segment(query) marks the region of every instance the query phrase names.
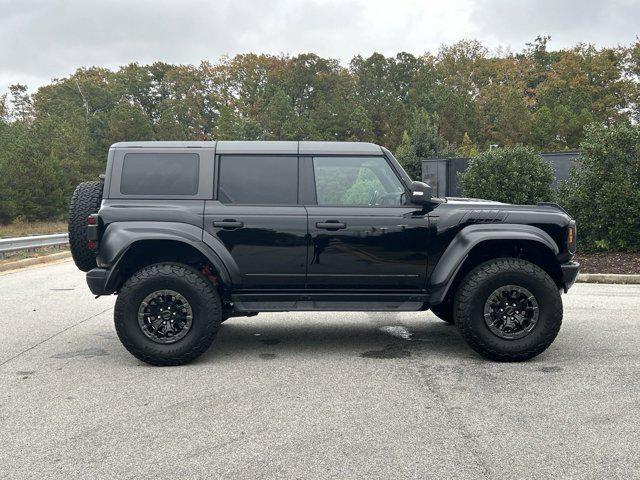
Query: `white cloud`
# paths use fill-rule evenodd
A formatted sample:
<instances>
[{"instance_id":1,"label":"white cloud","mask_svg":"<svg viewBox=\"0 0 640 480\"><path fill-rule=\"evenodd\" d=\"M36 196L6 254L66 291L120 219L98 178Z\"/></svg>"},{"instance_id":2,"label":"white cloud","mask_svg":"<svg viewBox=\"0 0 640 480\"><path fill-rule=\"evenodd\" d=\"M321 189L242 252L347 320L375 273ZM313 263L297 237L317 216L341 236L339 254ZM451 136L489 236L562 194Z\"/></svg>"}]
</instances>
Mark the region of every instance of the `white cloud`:
<instances>
[{"instance_id":1,"label":"white cloud","mask_svg":"<svg viewBox=\"0 0 640 480\"><path fill-rule=\"evenodd\" d=\"M515 2L508 0L449 0L445 1L389 0L215 0L94 1L84 0L0 0L0 92L12 83L27 83L32 89L55 78L68 75L80 66L100 65L113 68L134 61L144 63L160 60L175 63L197 63L203 59L216 60L222 55L246 52L295 54L310 51L346 62L355 54L368 55L376 50L390 56L404 50L418 55L428 51L435 52L442 43L452 43L463 38L477 38L491 48L501 45L517 50L540 34L552 34L551 48L565 47L581 42L609 45L632 42L638 33L636 21L640 16L640 5L633 0L590 1L528 0Z\"/></svg>"}]
</instances>

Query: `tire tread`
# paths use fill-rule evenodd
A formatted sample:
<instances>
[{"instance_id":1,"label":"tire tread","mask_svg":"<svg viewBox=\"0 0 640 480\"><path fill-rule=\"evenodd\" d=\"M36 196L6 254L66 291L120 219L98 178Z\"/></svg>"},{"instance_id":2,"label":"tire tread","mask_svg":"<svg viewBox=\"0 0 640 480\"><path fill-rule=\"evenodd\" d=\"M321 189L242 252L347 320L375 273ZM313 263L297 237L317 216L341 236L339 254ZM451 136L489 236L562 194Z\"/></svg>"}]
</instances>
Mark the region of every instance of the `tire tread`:
<instances>
[{"instance_id":1,"label":"tire tread","mask_svg":"<svg viewBox=\"0 0 640 480\"><path fill-rule=\"evenodd\" d=\"M215 338L221 319L221 302L218 294L208 280L195 269L184 264L170 263L160 263L144 267L129 278L122 287L115 306L114 315L116 331L122 343L129 352L139 359L149 364L159 366L173 366L189 363L202 354L209 348ZM200 320L206 322L205 334L200 336L188 351L169 357L151 341L145 343L143 347L129 337L123 325L129 319L125 318L125 309L132 293L146 281L161 277L180 278L191 286L197 292L202 302L208 306L209 315L203 315Z\"/></svg>"},{"instance_id":2,"label":"tire tread","mask_svg":"<svg viewBox=\"0 0 640 480\"><path fill-rule=\"evenodd\" d=\"M90 214L97 213L99 209L103 194L103 181L87 181L79 184L74 191L70 201L68 228L69 238L69 243L73 260L77 267L82 271L86 272L96 267L96 257L97 251L87 248L87 218Z\"/></svg>"},{"instance_id":3,"label":"tire tread","mask_svg":"<svg viewBox=\"0 0 640 480\"><path fill-rule=\"evenodd\" d=\"M553 342L561 327L563 312L562 302L555 283L544 270L532 263L518 258L500 258L483 263L470 272L463 280L455 296L454 311L455 322L459 329L462 336L473 349L482 355L493 360L510 362L527 360L541 353ZM548 329L539 341L525 351L514 353L497 350L482 339L471 326L470 311L469 306L473 297L482 284L495 274L520 272L543 284L547 288L556 294L550 296L552 300L547 306L551 315L555 320L553 327Z\"/></svg>"}]
</instances>

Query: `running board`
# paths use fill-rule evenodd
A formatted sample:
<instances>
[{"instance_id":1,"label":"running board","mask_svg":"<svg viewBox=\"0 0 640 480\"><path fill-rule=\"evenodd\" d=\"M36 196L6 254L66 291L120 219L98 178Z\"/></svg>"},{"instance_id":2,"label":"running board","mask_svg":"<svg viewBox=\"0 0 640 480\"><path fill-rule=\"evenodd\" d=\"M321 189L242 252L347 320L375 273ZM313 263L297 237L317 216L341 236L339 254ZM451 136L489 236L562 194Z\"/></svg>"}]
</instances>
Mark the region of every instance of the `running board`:
<instances>
[{"instance_id":1,"label":"running board","mask_svg":"<svg viewBox=\"0 0 640 480\"><path fill-rule=\"evenodd\" d=\"M329 293L325 294L290 294L286 293L278 294L247 293L232 295L232 301L236 311L365 311L417 311L426 309L425 304L427 300L425 295L419 294L415 295L397 294L364 294L360 293L348 294Z\"/></svg>"}]
</instances>

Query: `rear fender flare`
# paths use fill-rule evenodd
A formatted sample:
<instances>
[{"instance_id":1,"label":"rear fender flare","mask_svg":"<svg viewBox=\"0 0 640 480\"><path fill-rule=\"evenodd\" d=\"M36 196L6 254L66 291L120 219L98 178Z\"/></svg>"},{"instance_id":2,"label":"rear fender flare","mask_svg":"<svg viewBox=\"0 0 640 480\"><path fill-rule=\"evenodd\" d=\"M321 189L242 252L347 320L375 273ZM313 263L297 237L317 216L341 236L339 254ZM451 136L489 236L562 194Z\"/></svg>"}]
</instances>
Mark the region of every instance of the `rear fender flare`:
<instances>
[{"instance_id":1,"label":"rear fender flare","mask_svg":"<svg viewBox=\"0 0 640 480\"><path fill-rule=\"evenodd\" d=\"M120 262L128 250L136 243L147 240L170 240L184 243L196 249L204 255L217 270L224 284L229 286L237 284L240 279L237 268L231 256L221 244L218 248L223 249L220 252L202 241L203 229L193 225L173 222L118 222L108 225L100 241L98 260L100 265L109 268L110 272L106 281L106 286L112 288L118 274ZM224 262L222 258L230 259L234 263Z\"/></svg>"},{"instance_id":2,"label":"rear fender flare","mask_svg":"<svg viewBox=\"0 0 640 480\"><path fill-rule=\"evenodd\" d=\"M491 240L521 240L538 242L550 250L556 256L559 252L558 246L548 234L539 228L531 225L509 224L488 224L484 225L472 225L464 228L456 235L439 260L429 279L430 299L430 304L434 305L443 302L456 276L472 249L483 242Z\"/></svg>"}]
</instances>

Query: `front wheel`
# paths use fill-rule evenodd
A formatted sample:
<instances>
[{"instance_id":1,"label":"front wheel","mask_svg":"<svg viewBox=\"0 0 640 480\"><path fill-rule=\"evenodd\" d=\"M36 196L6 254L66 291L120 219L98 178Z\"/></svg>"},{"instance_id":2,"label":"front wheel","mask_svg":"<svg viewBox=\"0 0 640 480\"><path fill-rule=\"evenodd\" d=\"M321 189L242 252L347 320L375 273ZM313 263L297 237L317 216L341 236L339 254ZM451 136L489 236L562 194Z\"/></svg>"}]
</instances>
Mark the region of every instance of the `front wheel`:
<instances>
[{"instance_id":1,"label":"front wheel","mask_svg":"<svg viewBox=\"0 0 640 480\"><path fill-rule=\"evenodd\" d=\"M558 287L545 271L530 262L513 258L500 258L485 262L474 269L463 280L456 294L454 304L454 315L461 334L472 348L486 358L499 361L523 361L534 357L542 352L553 342L559 331L563 317L562 303Z\"/></svg>"},{"instance_id":2,"label":"front wheel","mask_svg":"<svg viewBox=\"0 0 640 480\"><path fill-rule=\"evenodd\" d=\"M222 320L220 297L211 284L199 271L185 265L168 263L162 263L144 267L129 278L121 289L116 302L114 315L116 331L124 347L137 358L147 363L160 366L179 365L190 362L206 351L214 340L218 326Z\"/></svg>"}]
</instances>

